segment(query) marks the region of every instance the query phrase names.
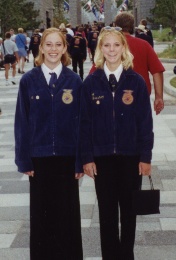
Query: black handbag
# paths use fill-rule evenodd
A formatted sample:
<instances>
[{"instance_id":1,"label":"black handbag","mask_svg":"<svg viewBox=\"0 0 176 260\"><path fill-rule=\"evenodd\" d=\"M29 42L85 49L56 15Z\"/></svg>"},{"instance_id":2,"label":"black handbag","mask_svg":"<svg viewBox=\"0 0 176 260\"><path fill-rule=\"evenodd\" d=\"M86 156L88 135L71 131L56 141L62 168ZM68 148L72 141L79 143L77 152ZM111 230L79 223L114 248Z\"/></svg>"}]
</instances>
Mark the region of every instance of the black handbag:
<instances>
[{"instance_id":1,"label":"black handbag","mask_svg":"<svg viewBox=\"0 0 176 260\"><path fill-rule=\"evenodd\" d=\"M133 211L136 215L142 215L155 214L159 214L160 212L159 208L160 204L160 190L156 189L155 191L153 184L151 176L149 174L150 185L151 189L149 190L139 190L133 191L132 199L132 203Z\"/></svg>"}]
</instances>

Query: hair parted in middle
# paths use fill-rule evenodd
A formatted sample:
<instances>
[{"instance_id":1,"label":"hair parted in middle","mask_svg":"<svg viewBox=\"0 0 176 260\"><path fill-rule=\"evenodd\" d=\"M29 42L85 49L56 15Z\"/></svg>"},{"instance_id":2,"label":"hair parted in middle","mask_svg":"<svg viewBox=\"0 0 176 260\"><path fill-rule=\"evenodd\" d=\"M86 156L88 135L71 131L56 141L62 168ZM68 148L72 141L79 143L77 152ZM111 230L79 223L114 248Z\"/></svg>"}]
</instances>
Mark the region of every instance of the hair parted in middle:
<instances>
[{"instance_id":1,"label":"hair parted in middle","mask_svg":"<svg viewBox=\"0 0 176 260\"><path fill-rule=\"evenodd\" d=\"M46 37L50 34L54 33L58 33L58 34L60 37L63 43L64 47L67 47L67 44L66 39L63 33L58 29L54 27L50 27L52 28L45 29L42 35L40 44L39 49L39 53L37 57L35 58L35 62L36 66L41 66L44 61L44 54L42 53L41 48L44 44ZM71 60L67 51L62 55L61 59L61 63L65 66L66 66L70 65L71 61Z\"/></svg>"},{"instance_id":2,"label":"hair parted in middle","mask_svg":"<svg viewBox=\"0 0 176 260\"><path fill-rule=\"evenodd\" d=\"M114 35L119 37L121 42L124 47L124 51L122 54L121 59L123 68L126 70L129 68L133 68L133 56L129 50L125 37L122 32L115 30L116 29L112 27L112 29L110 30L103 30L101 31L99 36L98 39L97 47L96 48L94 60L97 69L98 68L103 69L105 58L101 50L104 40L105 37L110 35Z\"/></svg>"}]
</instances>

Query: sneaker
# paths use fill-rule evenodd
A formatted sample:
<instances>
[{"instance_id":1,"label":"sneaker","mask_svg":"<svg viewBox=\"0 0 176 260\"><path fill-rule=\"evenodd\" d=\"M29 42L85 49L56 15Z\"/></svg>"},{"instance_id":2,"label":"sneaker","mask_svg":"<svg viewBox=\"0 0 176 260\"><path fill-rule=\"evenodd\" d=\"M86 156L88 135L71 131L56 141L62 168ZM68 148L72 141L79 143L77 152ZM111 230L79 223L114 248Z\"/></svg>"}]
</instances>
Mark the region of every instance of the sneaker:
<instances>
[{"instance_id":1,"label":"sneaker","mask_svg":"<svg viewBox=\"0 0 176 260\"><path fill-rule=\"evenodd\" d=\"M20 69L18 69L18 73L21 73Z\"/></svg>"},{"instance_id":2,"label":"sneaker","mask_svg":"<svg viewBox=\"0 0 176 260\"><path fill-rule=\"evenodd\" d=\"M6 86L8 86L10 84L9 81L6 81Z\"/></svg>"},{"instance_id":3,"label":"sneaker","mask_svg":"<svg viewBox=\"0 0 176 260\"><path fill-rule=\"evenodd\" d=\"M21 74L24 74L26 72L22 71L21 70Z\"/></svg>"},{"instance_id":4,"label":"sneaker","mask_svg":"<svg viewBox=\"0 0 176 260\"><path fill-rule=\"evenodd\" d=\"M13 78L11 81L14 86L16 83L16 79Z\"/></svg>"}]
</instances>

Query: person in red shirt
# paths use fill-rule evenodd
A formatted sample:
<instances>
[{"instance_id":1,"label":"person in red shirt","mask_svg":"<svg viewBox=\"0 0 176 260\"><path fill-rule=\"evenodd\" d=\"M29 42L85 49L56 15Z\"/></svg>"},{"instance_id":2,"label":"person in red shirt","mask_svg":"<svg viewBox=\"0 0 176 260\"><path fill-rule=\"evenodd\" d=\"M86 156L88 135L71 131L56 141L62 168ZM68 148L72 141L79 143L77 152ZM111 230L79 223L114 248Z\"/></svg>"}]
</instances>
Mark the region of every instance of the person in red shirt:
<instances>
[{"instance_id":1,"label":"person in red shirt","mask_svg":"<svg viewBox=\"0 0 176 260\"><path fill-rule=\"evenodd\" d=\"M163 73L165 70L157 55L149 43L141 39L133 37L131 34L133 34L134 26L134 17L131 13L122 12L116 16L115 21L116 26L117 26L121 27L123 32L126 37L130 50L134 57L133 63L134 65L134 71L142 75L146 82L149 94L151 94L151 84L149 76L149 72L151 74L153 78L154 90L155 92L154 109L156 112L156 114L158 114L162 111L164 107L163 94Z\"/></svg>"}]
</instances>

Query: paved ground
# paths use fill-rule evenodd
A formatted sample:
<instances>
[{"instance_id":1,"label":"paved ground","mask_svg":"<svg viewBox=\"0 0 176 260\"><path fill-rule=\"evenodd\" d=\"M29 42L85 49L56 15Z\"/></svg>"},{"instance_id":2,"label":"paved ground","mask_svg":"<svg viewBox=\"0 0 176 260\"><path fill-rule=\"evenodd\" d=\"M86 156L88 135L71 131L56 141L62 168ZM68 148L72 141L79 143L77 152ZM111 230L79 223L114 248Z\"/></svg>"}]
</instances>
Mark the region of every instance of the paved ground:
<instances>
[{"instance_id":1,"label":"paved ground","mask_svg":"<svg viewBox=\"0 0 176 260\"><path fill-rule=\"evenodd\" d=\"M176 260L176 214L176 98L165 93L164 96L166 105L164 110L158 117L153 114L154 122L155 142L152 165L154 185L161 190L161 205L160 209L162 214L138 217L137 222L137 226L135 252L136 260ZM0 71L0 106L2 109L2 114L0 117L0 260L29 260L29 186L27 178L16 171L16 167L14 164L14 146L13 129L15 105L18 88L18 84L6 87L4 79L4 71ZM89 178L85 176L80 182L80 192L82 224L82 230L85 260L100 260L101 258L99 235L99 227L97 203L93 181ZM173 75L173 64L169 63L163 63L166 69L165 78L166 79ZM85 64L85 74L87 74L91 65L88 59ZM26 71L32 67L32 58L30 58L30 63L26 63ZM21 75L17 73L17 81L19 82ZM154 95L152 93L151 98L152 104ZM145 179L146 188L148 184ZM163 46L159 46L160 50Z\"/></svg>"}]
</instances>

